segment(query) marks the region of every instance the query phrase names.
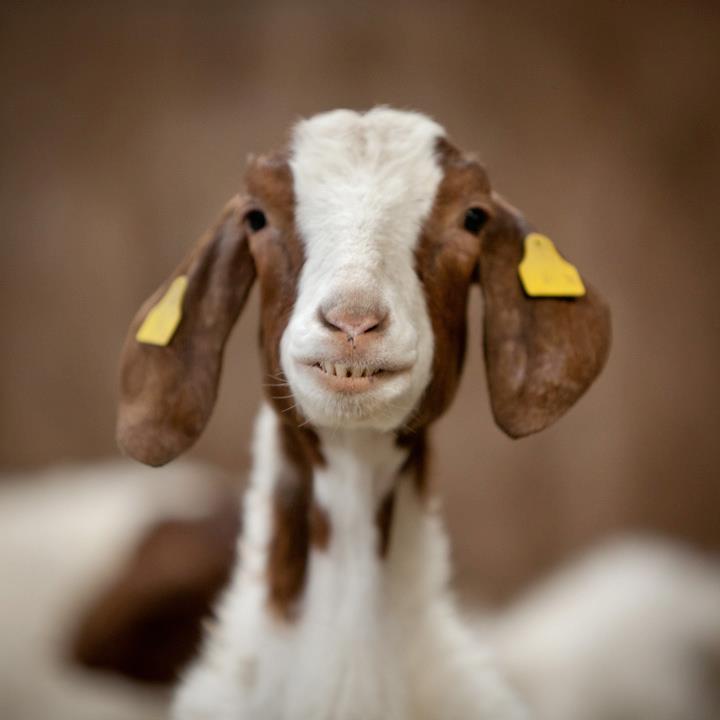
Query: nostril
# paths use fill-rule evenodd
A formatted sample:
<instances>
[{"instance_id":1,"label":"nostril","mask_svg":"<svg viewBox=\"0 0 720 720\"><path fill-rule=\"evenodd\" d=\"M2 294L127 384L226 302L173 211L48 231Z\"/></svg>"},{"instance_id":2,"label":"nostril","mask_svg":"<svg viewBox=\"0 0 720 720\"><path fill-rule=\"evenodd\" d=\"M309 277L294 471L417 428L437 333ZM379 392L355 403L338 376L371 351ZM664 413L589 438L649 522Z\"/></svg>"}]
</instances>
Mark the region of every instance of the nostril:
<instances>
[{"instance_id":1,"label":"nostril","mask_svg":"<svg viewBox=\"0 0 720 720\"><path fill-rule=\"evenodd\" d=\"M361 309L336 306L328 309L320 309L319 314L322 324L329 330L342 332L353 338L367 333L378 332L382 330L387 320L387 313L378 309Z\"/></svg>"}]
</instances>

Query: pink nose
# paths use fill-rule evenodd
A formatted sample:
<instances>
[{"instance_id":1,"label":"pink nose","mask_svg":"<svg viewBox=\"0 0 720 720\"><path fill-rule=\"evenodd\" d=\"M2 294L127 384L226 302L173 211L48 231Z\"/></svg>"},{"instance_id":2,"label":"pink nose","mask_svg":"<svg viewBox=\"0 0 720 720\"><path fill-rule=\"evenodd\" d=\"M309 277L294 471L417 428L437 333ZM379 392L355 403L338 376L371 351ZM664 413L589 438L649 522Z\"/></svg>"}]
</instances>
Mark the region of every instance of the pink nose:
<instances>
[{"instance_id":1,"label":"pink nose","mask_svg":"<svg viewBox=\"0 0 720 720\"><path fill-rule=\"evenodd\" d=\"M361 308L337 305L327 309L321 308L320 313L323 324L330 330L344 332L349 338L355 338L363 334L381 331L384 327L388 312L378 308Z\"/></svg>"}]
</instances>

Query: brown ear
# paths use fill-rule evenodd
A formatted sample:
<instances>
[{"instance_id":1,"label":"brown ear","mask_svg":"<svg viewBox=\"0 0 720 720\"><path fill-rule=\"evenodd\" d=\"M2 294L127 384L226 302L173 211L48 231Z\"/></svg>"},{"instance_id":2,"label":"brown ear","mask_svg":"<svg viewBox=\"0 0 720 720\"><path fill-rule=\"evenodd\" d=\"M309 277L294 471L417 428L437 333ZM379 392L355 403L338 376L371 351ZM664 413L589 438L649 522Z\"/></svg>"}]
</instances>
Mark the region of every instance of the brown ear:
<instances>
[{"instance_id":1,"label":"brown ear","mask_svg":"<svg viewBox=\"0 0 720 720\"><path fill-rule=\"evenodd\" d=\"M155 466L167 463L189 447L198 437L206 425L215 402L224 346L234 323L244 305L255 276L255 269L250 253L244 219L248 203L237 195L227 205L218 223L203 236L176 271L143 305L132 322L122 353L120 393L117 434L119 445L125 452L141 462ZM183 298L181 319L176 331L166 346L143 344L136 339L136 333L149 312L165 294L172 282L181 275L187 276L187 287Z\"/></svg>"},{"instance_id":2,"label":"brown ear","mask_svg":"<svg viewBox=\"0 0 720 720\"><path fill-rule=\"evenodd\" d=\"M483 239L480 262L480 278L484 299L484 350L490 398L494 417L500 428L512 437L520 437L542 430L557 419L576 402L597 376L606 361L610 343L610 318L608 308L596 291L585 282L587 294L578 298L533 298L526 294L519 279L518 267L522 259L524 237L531 229L518 212L499 197L493 195L494 216L489 222Z\"/></svg>"}]
</instances>

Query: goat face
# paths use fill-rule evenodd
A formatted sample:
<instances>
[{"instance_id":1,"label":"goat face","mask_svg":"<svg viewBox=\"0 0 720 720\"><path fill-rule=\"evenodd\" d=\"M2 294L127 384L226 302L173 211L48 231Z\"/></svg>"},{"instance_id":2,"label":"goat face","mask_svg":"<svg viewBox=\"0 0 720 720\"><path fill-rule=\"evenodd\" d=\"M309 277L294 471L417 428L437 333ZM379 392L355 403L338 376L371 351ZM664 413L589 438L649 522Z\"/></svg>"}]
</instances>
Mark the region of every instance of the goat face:
<instances>
[{"instance_id":1,"label":"goat face","mask_svg":"<svg viewBox=\"0 0 720 720\"><path fill-rule=\"evenodd\" d=\"M363 116L347 111L330 112L300 124L295 130L290 161L294 183L296 225L306 256L299 279L296 302L281 341L281 367L301 412L311 423L321 426L370 427L381 430L392 430L408 420L430 380L434 345L432 327L416 265L420 228L429 214L442 174L433 150L441 130L433 121L411 114L378 109Z\"/></svg>"},{"instance_id":2,"label":"goat face","mask_svg":"<svg viewBox=\"0 0 720 720\"><path fill-rule=\"evenodd\" d=\"M153 465L168 461L192 443L205 425L214 403L224 343L257 274L261 293L261 341L270 399L284 418L321 427L358 427L409 432L426 425L446 409L457 387L465 349L467 297L472 281L480 281L485 300L485 352L491 400L498 425L515 437L542 429L566 410L590 384L604 363L610 338L608 312L593 290L577 299L527 298L516 275L528 226L519 214L492 192L484 170L449 144L441 127L422 115L381 108L362 114L335 110L296 125L289 151L252 159L247 175L247 194L233 200L220 220L173 275L188 277L180 324L167 344L149 345L138 341L136 330L172 284L168 281L139 311L125 346L119 426L119 442L130 454Z\"/></svg>"}]
</instances>

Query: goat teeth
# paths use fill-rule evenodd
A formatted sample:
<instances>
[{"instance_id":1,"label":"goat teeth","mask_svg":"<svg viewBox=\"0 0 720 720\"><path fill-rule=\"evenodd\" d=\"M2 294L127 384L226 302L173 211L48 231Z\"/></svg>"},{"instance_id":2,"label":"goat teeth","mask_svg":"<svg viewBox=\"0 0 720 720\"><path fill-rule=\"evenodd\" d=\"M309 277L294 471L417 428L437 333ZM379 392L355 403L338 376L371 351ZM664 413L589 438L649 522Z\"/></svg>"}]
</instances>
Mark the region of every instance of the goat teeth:
<instances>
[{"instance_id":1,"label":"goat teeth","mask_svg":"<svg viewBox=\"0 0 720 720\"><path fill-rule=\"evenodd\" d=\"M362 365L349 365L342 363L334 363L322 360L315 363L314 366L321 370L326 374L342 378L371 378L383 371L379 369L373 369L370 367Z\"/></svg>"}]
</instances>

